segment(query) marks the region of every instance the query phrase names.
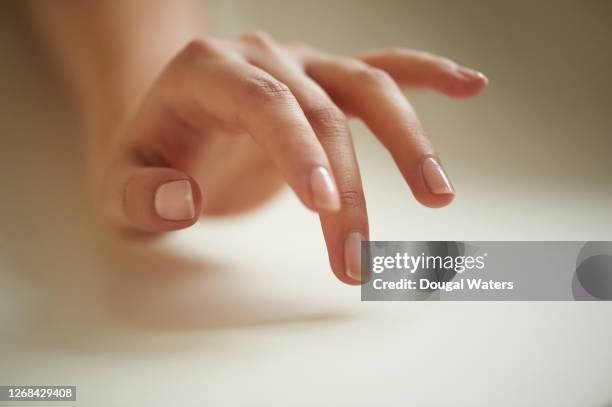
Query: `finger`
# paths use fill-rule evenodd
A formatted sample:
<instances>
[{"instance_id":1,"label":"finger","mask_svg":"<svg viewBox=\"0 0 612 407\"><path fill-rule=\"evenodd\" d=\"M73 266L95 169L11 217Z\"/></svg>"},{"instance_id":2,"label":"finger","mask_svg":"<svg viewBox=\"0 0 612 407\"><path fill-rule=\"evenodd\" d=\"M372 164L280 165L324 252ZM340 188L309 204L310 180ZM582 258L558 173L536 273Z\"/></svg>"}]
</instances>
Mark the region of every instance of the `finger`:
<instances>
[{"instance_id":1,"label":"finger","mask_svg":"<svg viewBox=\"0 0 612 407\"><path fill-rule=\"evenodd\" d=\"M472 69L461 66L449 59L421 51L402 48L392 48L360 54L358 58L371 66L387 71L402 88L426 88L438 91L455 98L464 98L474 96L482 92L488 83L488 79L481 73Z\"/></svg>"},{"instance_id":2,"label":"finger","mask_svg":"<svg viewBox=\"0 0 612 407\"><path fill-rule=\"evenodd\" d=\"M127 232L135 232L156 233L186 228L196 222L201 212L201 196L200 189L196 182L184 172L164 167L149 167L130 158L126 157L125 161L116 162L104 175L102 179L98 204L114 225Z\"/></svg>"},{"instance_id":3,"label":"finger","mask_svg":"<svg viewBox=\"0 0 612 407\"><path fill-rule=\"evenodd\" d=\"M326 154L294 96L286 85L259 68L229 56L221 58L213 57L217 51L206 41L194 41L175 60L169 70L166 93L175 113L192 126L205 128L210 120L245 129L265 150L280 169L288 183L305 206L317 212L338 210L340 205L338 191Z\"/></svg>"},{"instance_id":4,"label":"finger","mask_svg":"<svg viewBox=\"0 0 612 407\"><path fill-rule=\"evenodd\" d=\"M338 186L341 203L341 211L321 213L320 218L332 270L339 280L349 284L358 284L361 279L360 248L361 241L368 238L368 218L362 184L349 126L346 117L319 85L305 74L299 65L292 62L274 42L270 37L260 32L241 37L249 45L244 51L250 62L265 70L284 83L290 88L309 121L326 153Z\"/></svg>"},{"instance_id":5,"label":"finger","mask_svg":"<svg viewBox=\"0 0 612 407\"><path fill-rule=\"evenodd\" d=\"M360 61L349 59L343 59L321 56L307 63L307 73L323 87L338 104L362 119L389 151L417 200L429 207L444 207L454 199L454 191L441 165L438 157L416 114L393 79L384 71L371 67Z\"/></svg>"}]
</instances>

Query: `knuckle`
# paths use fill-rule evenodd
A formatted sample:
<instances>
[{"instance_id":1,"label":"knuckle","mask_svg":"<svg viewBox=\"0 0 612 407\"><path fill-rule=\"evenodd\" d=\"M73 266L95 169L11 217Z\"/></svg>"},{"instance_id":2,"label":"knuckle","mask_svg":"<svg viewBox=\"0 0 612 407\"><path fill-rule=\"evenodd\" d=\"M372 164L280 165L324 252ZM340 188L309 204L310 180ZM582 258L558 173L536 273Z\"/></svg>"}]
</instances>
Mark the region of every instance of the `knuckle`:
<instances>
[{"instance_id":1,"label":"knuckle","mask_svg":"<svg viewBox=\"0 0 612 407\"><path fill-rule=\"evenodd\" d=\"M182 49L181 54L185 59L190 60L195 60L211 55L215 49L215 45L213 40L205 38L197 38L192 40Z\"/></svg>"},{"instance_id":2,"label":"knuckle","mask_svg":"<svg viewBox=\"0 0 612 407\"><path fill-rule=\"evenodd\" d=\"M305 43L299 42L293 42L285 45L283 47L291 53L301 61L305 61L306 58L318 55L321 53L319 52L311 46Z\"/></svg>"},{"instance_id":3,"label":"knuckle","mask_svg":"<svg viewBox=\"0 0 612 407\"><path fill-rule=\"evenodd\" d=\"M315 127L325 130L330 130L321 132L323 136L330 135L337 135L341 133L345 133L348 131L348 127L346 115L336 106L332 104L322 104L304 108L304 112L308 119L312 122Z\"/></svg>"},{"instance_id":4,"label":"knuckle","mask_svg":"<svg viewBox=\"0 0 612 407\"><path fill-rule=\"evenodd\" d=\"M253 45L263 49L271 49L275 46L275 42L273 38L269 34L264 31L259 30L243 34L241 37L242 40Z\"/></svg>"},{"instance_id":5,"label":"knuckle","mask_svg":"<svg viewBox=\"0 0 612 407\"><path fill-rule=\"evenodd\" d=\"M356 69L354 72L355 79L361 83L368 85L380 87L385 87L392 86L394 82L390 75L385 71L379 68L375 68L367 66Z\"/></svg>"},{"instance_id":6,"label":"knuckle","mask_svg":"<svg viewBox=\"0 0 612 407\"><path fill-rule=\"evenodd\" d=\"M453 70L457 68L459 68L458 67L457 63L450 59L445 57L431 56L429 60L431 65L432 69L436 67L444 68L449 70Z\"/></svg>"},{"instance_id":7,"label":"knuckle","mask_svg":"<svg viewBox=\"0 0 612 407\"><path fill-rule=\"evenodd\" d=\"M355 208L359 208L364 206L364 199L360 193L353 189L341 189L339 192L340 200L342 207Z\"/></svg>"},{"instance_id":8,"label":"knuckle","mask_svg":"<svg viewBox=\"0 0 612 407\"><path fill-rule=\"evenodd\" d=\"M402 56L406 54L407 53L407 49L402 47L396 46L389 46L382 49L380 53L393 56Z\"/></svg>"},{"instance_id":9,"label":"knuckle","mask_svg":"<svg viewBox=\"0 0 612 407\"><path fill-rule=\"evenodd\" d=\"M421 50L396 46L392 46L381 49L382 54L396 58L408 58L409 60L413 60L420 61L430 59L433 55L427 52Z\"/></svg>"},{"instance_id":10,"label":"knuckle","mask_svg":"<svg viewBox=\"0 0 612 407\"><path fill-rule=\"evenodd\" d=\"M245 93L250 97L262 101L285 100L291 98L292 94L289 88L283 83L275 79L259 75L255 75L246 79L244 83Z\"/></svg>"},{"instance_id":11,"label":"knuckle","mask_svg":"<svg viewBox=\"0 0 612 407\"><path fill-rule=\"evenodd\" d=\"M311 51L313 48L309 45L303 42L295 41L287 44L286 43L287 48L293 49L297 51Z\"/></svg>"}]
</instances>

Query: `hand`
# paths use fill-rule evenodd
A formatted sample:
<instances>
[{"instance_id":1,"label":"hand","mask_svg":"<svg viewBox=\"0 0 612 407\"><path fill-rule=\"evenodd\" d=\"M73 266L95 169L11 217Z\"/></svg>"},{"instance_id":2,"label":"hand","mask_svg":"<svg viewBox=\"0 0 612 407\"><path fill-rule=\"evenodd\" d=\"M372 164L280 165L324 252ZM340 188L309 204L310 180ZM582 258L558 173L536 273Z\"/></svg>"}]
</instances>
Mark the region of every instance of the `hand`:
<instances>
[{"instance_id":1,"label":"hand","mask_svg":"<svg viewBox=\"0 0 612 407\"><path fill-rule=\"evenodd\" d=\"M360 240L368 238L368 220L364 196L347 117L355 116L363 120L390 153L417 200L428 207L440 207L452 202L454 192L431 142L400 88L429 88L457 98L474 96L485 88L487 81L484 75L443 58L419 51L395 48L366 53L356 58L336 57L303 45L280 45L264 33L250 33L236 39L199 39L191 42L171 60L145 96L139 108L115 133L109 147L94 152L96 187L100 208L112 223L124 230L155 233L185 228L195 223L201 213L222 214L239 212L260 204L287 182L306 207L319 213L332 269L340 281L357 285L360 280Z\"/></svg>"}]
</instances>

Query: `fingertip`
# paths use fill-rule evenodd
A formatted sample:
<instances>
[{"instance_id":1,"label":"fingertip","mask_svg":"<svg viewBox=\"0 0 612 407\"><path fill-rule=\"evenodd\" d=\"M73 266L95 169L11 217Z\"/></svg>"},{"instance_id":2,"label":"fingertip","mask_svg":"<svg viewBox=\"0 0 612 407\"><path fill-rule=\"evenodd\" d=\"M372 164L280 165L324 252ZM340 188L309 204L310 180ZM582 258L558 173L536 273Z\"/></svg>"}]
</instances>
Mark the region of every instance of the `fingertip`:
<instances>
[{"instance_id":1,"label":"fingertip","mask_svg":"<svg viewBox=\"0 0 612 407\"><path fill-rule=\"evenodd\" d=\"M121 231L140 233L157 233L182 229L190 226L197 222L201 213L202 201L200 188L195 180L183 172L169 168L157 167L144 167L120 170L115 172L122 175L110 176L107 182L108 188L104 194L105 205L109 220Z\"/></svg>"},{"instance_id":2,"label":"fingertip","mask_svg":"<svg viewBox=\"0 0 612 407\"><path fill-rule=\"evenodd\" d=\"M446 172L435 155L426 155L420 160L416 166L400 167L403 175L409 185L412 192L417 201L423 205L430 208L441 208L451 204L455 197L455 190Z\"/></svg>"},{"instance_id":3,"label":"fingertip","mask_svg":"<svg viewBox=\"0 0 612 407\"><path fill-rule=\"evenodd\" d=\"M428 191L422 191L424 192L415 194L416 199L423 205L429 208L435 209L444 207L450 205L454 201L455 197L455 193L434 194Z\"/></svg>"},{"instance_id":4,"label":"fingertip","mask_svg":"<svg viewBox=\"0 0 612 407\"><path fill-rule=\"evenodd\" d=\"M184 179L180 180L175 180L166 182L158 186L155 193L154 204L157 213L162 219L173 221L177 221L194 218L195 212L192 188L188 180Z\"/></svg>"},{"instance_id":5,"label":"fingertip","mask_svg":"<svg viewBox=\"0 0 612 407\"><path fill-rule=\"evenodd\" d=\"M194 224L198 218L197 214L201 213L201 194L199 186L192 178L185 175L183 178L164 180L157 186L154 197L154 208L157 215L162 221L164 226L169 226L173 230L180 229Z\"/></svg>"},{"instance_id":6,"label":"fingertip","mask_svg":"<svg viewBox=\"0 0 612 407\"><path fill-rule=\"evenodd\" d=\"M441 90L450 97L455 98L468 98L476 96L483 92L489 82L488 78L483 73L467 67L457 66L453 70L449 76L447 81Z\"/></svg>"},{"instance_id":7,"label":"fingertip","mask_svg":"<svg viewBox=\"0 0 612 407\"><path fill-rule=\"evenodd\" d=\"M343 283L350 286L359 286L363 285L362 281L346 277L341 277L343 278L338 277L339 280Z\"/></svg>"},{"instance_id":8,"label":"fingertip","mask_svg":"<svg viewBox=\"0 0 612 407\"><path fill-rule=\"evenodd\" d=\"M353 286L358 286L362 284L363 277L361 265L362 265L361 256L362 242L368 239L368 235L363 226L367 229L367 225L363 225L354 229L350 224L338 230L334 227L330 227L330 223L321 218L321 223L323 228L328 255L329 263L331 270L337 279L342 283Z\"/></svg>"},{"instance_id":9,"label":"fingertip","mask_svg":"<svg viewBox=\"0 0 612 407\"><path fill-rule=\"evenodd\" d=\"M471 82L475 82L480 83L484 85L488 84L488 78L481 72L467 67L459 66L456 70L461 77L465 80Z\"/></svg>"},{"instance_id":10,"label":"fingertip","mask_svg":"<svg viewBox=\"0 0 612 407\"><path fill-rule=\"evenodd\" d=\"M365 238L363 234L359 231L352 231L346 235L344 243L344 276L346 276L346 283L352 285L361 284L362 279L361 260L361 253L362 243Z\"/></svg>"},{"instance_id":11,"label":"fingertip","mask_svg":"<svg viewBox=\"0 0 612 407\"><path fill-rule=\"evenodd\" d=\"M335 276L341 283L352 286L359 286L363 284L360 278L348 276L345 268L339 266L334 268L330 261L330 265L332 266L332 271Z\"/></svg>"},{"instance_id":12,"label":"fingertip","mask_svg":"<svg viewBox=\"0 0 612 407\"><path fill-rule=\"evenodd\" d=\"M310 177L310 190L313 203L314 204L312 209L318 212L338 212L341 208L341 204L339 192L336 183L328 169L322 166L317 166L312 169Z\"/></svg>"}]
</instances>

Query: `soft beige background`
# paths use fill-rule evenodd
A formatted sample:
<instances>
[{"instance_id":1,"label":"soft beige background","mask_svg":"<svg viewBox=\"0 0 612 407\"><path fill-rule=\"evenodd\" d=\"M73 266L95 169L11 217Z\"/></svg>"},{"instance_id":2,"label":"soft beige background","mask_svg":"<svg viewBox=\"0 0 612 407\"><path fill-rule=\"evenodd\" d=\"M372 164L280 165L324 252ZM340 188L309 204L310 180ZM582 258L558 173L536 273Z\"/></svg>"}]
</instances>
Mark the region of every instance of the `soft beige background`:
<instances>
[{"instance_id":1,"label":"soft beige background","mask_svg":"<svg viewBox=\"0 0 612 407\"><path fill-rule=\"evenodd\" d=\"M0 384L77 384L79 402L64 405L103 406L166 405L501 406L609 406L612 401L612 308L606 303L360 303L358 290L338 284L330 274L316 216L306 212L288 191L249 216L223 220L204 219L195 227L156 244L129 244L108 239L93 220L87 203L77 117L17 7L6 2L0 6L0 198ZM436 143L458 191L457 201L450 207L436 211L417 206L388 157L361 125L354 125L369 207L373 240L481 239L612 240L612 136L610 73L612 57L610 48L612 8L609 2L369 1L243 1L212 2L215 34L230 35L256 28L265 28L281 40L301 40L341 54L389 44L429 49L485 71L492 84L482 99L466 102L450 101L434 94L410 96Z\"/></svg>"}]
</instances>

